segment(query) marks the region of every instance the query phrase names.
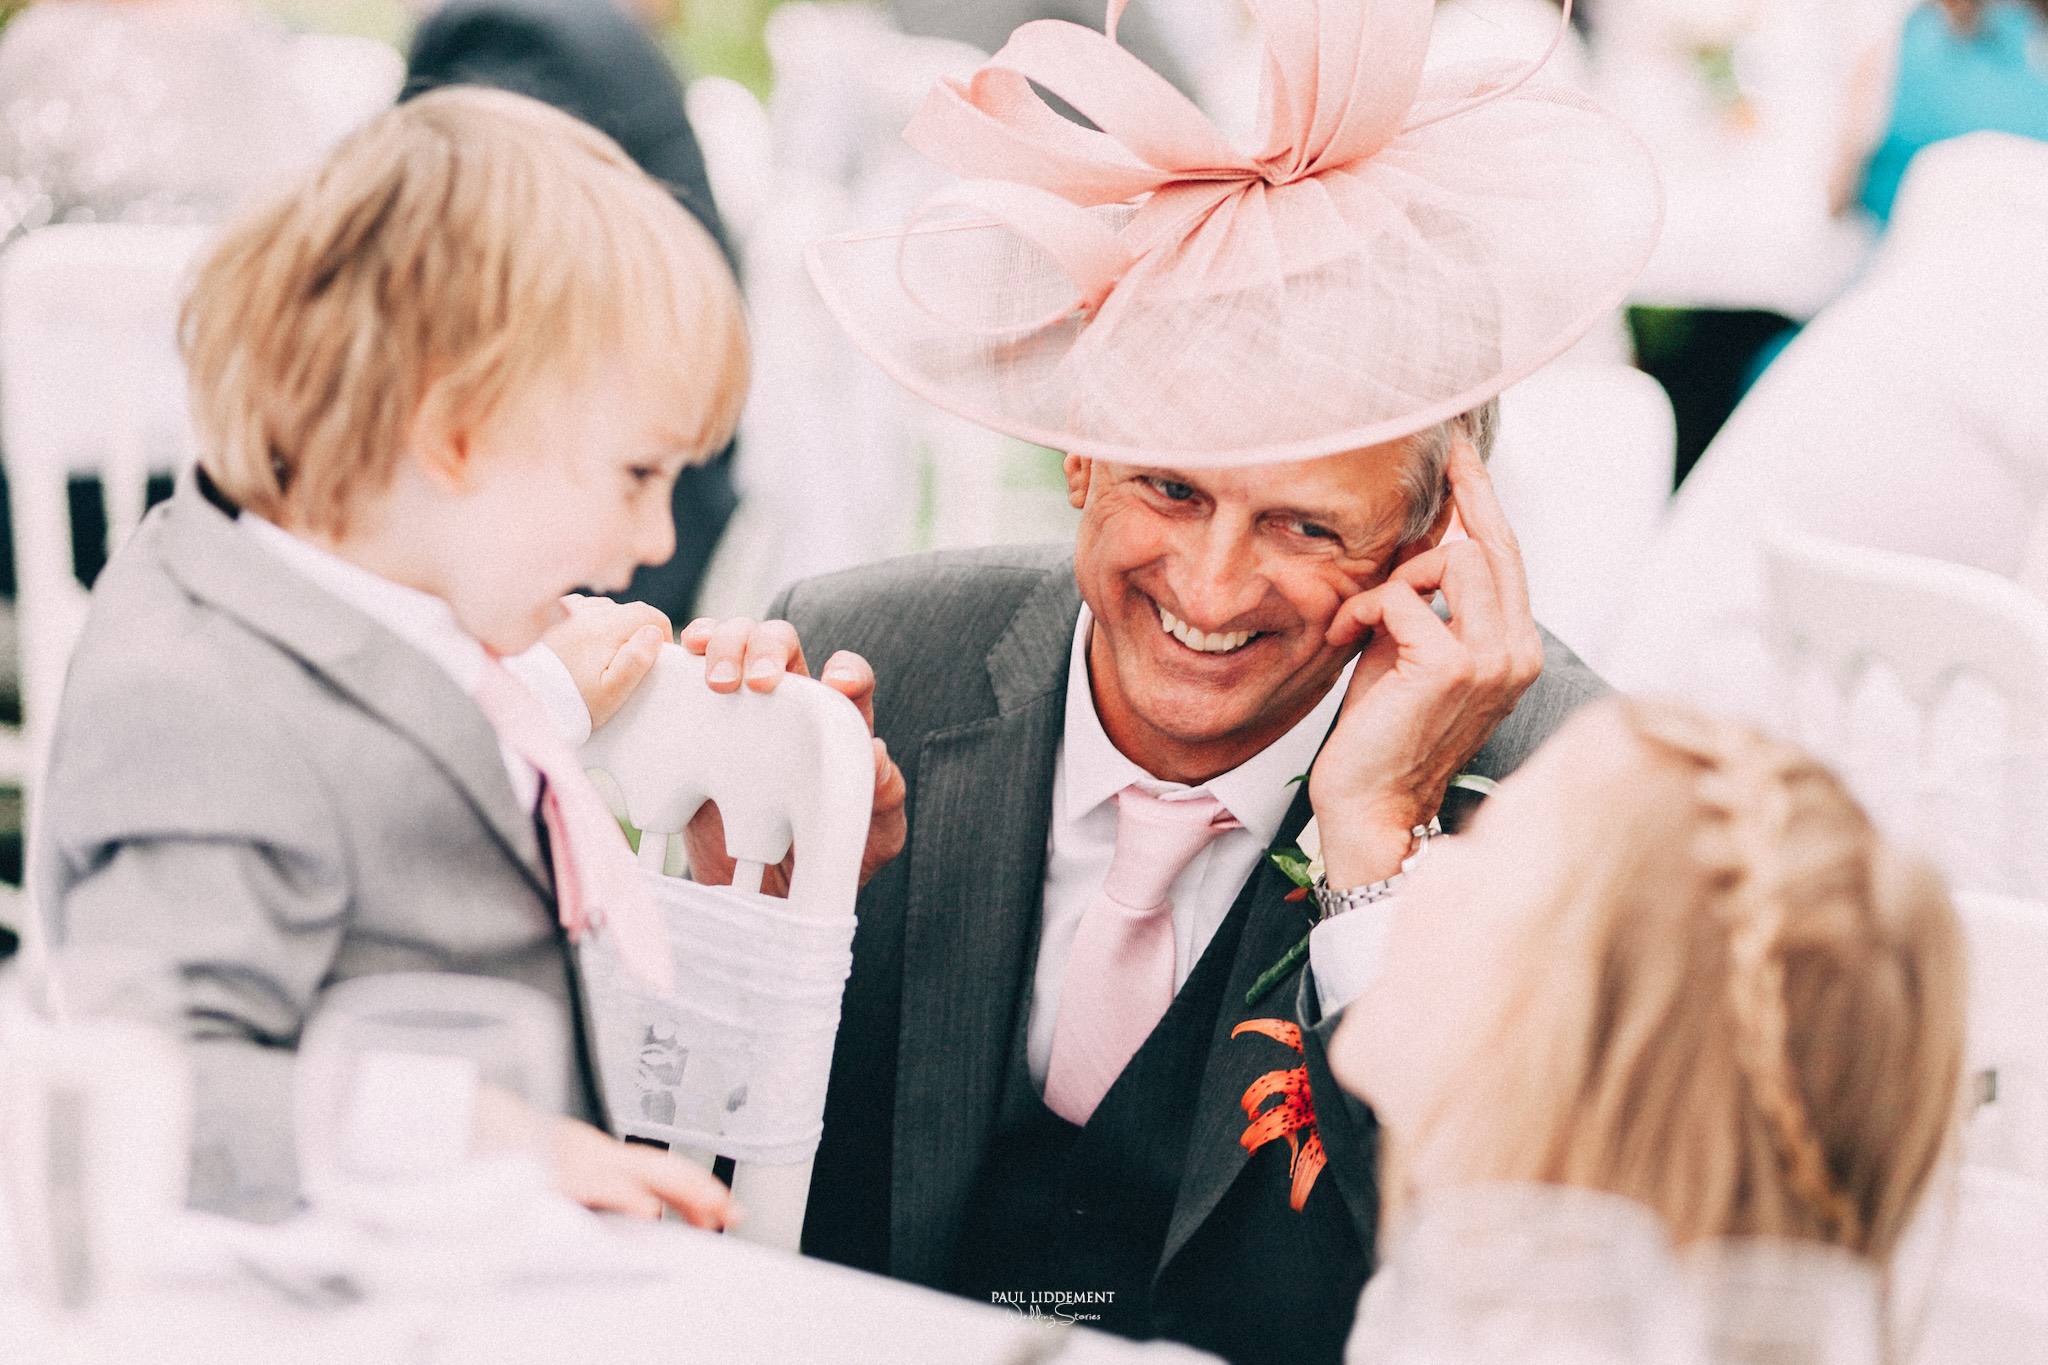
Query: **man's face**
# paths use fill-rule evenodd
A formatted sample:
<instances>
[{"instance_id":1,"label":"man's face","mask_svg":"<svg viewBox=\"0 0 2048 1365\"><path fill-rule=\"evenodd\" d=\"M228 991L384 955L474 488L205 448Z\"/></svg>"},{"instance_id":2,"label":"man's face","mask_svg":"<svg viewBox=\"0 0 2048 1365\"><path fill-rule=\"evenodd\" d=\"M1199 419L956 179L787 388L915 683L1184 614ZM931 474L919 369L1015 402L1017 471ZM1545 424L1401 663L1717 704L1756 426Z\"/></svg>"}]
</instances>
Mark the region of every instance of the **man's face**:
<instances>
[{"instance_id":1,"label":"man's face","mask_svg":"<svg viewBox=\"0 0 2048 1365\"><path fill-rule=\"evenodd\" d=\"M1325 634L1343 601L1384 581L1403 553L1426 547L1430 538L1405 548L1399 541L1409 505L1402 475L1413 457L1403 442L1292 464L1201 472L1113 464L1068 456L1069 496L1082 513L1075 564L1080 589L1097 622L1089 656L1095 700L1107 733L1129 757L1159 776L1198 781L1234 767L1272 742L1315 706L1355 648L1330 648Z\"/></svg>"}]
</instances>

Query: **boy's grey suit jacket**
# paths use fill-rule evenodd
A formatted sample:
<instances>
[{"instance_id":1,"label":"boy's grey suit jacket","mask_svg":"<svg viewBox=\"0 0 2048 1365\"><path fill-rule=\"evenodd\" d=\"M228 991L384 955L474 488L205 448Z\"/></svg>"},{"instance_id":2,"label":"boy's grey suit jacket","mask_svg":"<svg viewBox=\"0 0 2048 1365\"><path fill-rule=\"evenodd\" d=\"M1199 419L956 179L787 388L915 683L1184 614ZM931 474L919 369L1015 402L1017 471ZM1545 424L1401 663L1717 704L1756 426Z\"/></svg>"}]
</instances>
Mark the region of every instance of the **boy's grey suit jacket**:
<instances>
[{"instance_id":1,"label":"boy's grey suit jacket","mask_svg":"<svg viewBox=\"0 0 2048 1365\"><path fill-rule=\"evenodd\" d=\"M252 1216L281 1215L296 1199L291 1098L292 1050L324 991L354 977L400 971L446 971L515 980L559 1003L570 1035L567 1101L584 1118L597 1111L579 1034L574 967L555 915L551 877L534 820L518 804L489 723L441 667L378 623L303 579L233 525L232 511L199 476L188 475L171 500L154 510L103 574L70 669L36 819L38 898L56 946L140 948L174 973L197 1076L193 1203Z\"/></svg>"}]
</instances>

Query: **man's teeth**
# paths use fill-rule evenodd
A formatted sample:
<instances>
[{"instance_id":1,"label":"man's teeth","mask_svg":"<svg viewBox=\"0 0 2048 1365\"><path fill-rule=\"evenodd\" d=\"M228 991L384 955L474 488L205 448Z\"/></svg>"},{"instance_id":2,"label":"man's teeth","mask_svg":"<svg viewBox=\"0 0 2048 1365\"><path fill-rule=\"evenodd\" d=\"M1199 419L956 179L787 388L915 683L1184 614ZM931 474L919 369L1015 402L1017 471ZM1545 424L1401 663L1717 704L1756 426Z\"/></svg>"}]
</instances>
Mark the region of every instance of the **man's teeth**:
<instances>
[{"instance_id":1,"label":"man's teeth","mask_svg":"<svg viewBox=\"0 0 2048 1365\"><path fill-rule=\"evenodd\" d=\"M1189 648L1206 653L1226 653L1244 646L1255 634L1250 631L1238 631L1216 634L1199 631L1179 620L1164 608L1159 607L1159 615L1162 629Z\"/></svg>"}]
</instances>

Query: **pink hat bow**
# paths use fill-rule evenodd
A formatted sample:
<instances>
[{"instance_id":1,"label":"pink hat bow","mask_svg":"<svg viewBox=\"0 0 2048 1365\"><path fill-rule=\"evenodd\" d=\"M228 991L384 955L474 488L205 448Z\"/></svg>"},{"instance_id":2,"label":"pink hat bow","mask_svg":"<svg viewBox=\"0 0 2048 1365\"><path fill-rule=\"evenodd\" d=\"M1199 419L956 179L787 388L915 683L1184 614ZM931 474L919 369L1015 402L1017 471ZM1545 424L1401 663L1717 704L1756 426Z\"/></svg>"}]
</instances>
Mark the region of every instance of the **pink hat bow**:
<instances>
[{"instance_id":1,"label":"pink hat bow","mask_svg":"<svg viewBox=\"0 0 2048 1365\"><path fill-rule=\"evenodd\" d=\"M813 247L812 270L828 303L861 347L915 393L986 426L1064 450L1159 463L1232 464L1308 457L1390 441L1471 408L1563 350L1620 296L1648 256L1662 211L1655 176L1642 146L1579 96L1556 87L1523 88L1550 54L1519 67L1469 65L1424 78L1434 0L1249 0L1263 33L1262 91L1253 151L1235 145L1192 101L1114 41L1125 0L1108 0L1105 33L1051 19L1026 24L972 77L939 81L904 133L911 146L963 179L895 232L833 239ZM1032 86L1056 93L1096 126L1088 129L1052 110Z\"/></svg>"}]
</instances>

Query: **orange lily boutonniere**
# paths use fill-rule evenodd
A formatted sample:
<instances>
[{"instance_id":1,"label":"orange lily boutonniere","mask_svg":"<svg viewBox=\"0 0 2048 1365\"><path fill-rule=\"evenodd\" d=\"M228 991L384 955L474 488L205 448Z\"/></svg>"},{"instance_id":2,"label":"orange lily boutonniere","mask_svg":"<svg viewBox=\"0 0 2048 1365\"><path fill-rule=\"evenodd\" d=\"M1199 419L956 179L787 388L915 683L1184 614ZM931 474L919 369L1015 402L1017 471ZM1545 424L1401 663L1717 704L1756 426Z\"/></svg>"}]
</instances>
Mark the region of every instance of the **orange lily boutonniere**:
<instances>
[{"instance_id":1,"label":"orange lily boutonniere","mask_svg":"<svg viewBox=\"0 0 2048 1365\"><path fill-rule=\"evenodd\" d=\"M1290 1209L1300 1212L1328 1159L1316 1122L1305 1059L1303 1065L1264 1073L1247 1088L1240 1103L1250 1123L1238 1141L1250 1153L1270 1142L1283 1137L1290 1147ZM1278 1019L1247 1020L1232 1028L1232 1039L1249 1032L1264 1035L1302 1054L1304 1049L1298 1025ZM1267 1101L1277 1098L1279 1103L1266 1108Z\"/></svg>"}]
</instances>

